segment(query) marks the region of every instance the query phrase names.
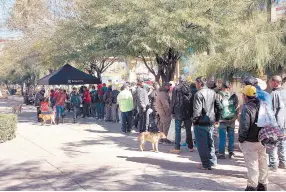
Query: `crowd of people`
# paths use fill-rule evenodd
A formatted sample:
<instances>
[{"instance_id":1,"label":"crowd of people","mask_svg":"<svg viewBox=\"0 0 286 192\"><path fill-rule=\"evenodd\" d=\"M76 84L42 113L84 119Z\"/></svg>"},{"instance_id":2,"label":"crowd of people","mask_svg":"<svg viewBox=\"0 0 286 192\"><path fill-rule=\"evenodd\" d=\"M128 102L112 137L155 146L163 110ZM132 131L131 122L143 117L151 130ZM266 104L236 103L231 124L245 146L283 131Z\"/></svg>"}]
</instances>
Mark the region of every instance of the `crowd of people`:
<instances>
[{"instance_id":1,"label":"crowd of people","mask_svg":"<svg viewBox=\"0 0 286 192\"><path fill-rule=\"evenodd\" d=\"M181 141L181 129L183 124L186 130L186 141L189 151L193 153L195 145L199 154L201 161L199 168L203 170L212 170L217 164L217 159L226 159L226 140L228 140L228 158L235 157L234 149L235 137L235 122L239 121L238 139L240 148L243 154L248 172L247 191L258 190L263 191L267 190L268 176L268 170L276 171L280 168L286 170L286 141L285 137L286 121L286 90L281 87L282 79L278 76L274 76L270 81L272 90L270 94L264 91L266 82L261 84L261 80L250 76L244 80L244 87L242 91L243 102L240 106L237 94L233 92L231 83L226 81L219 87L208 87L207 79L203 77L197 77L194 83L188 83L185 77L181 76L176 86L173 82L163 82L161 87L157 82L145 82L139 77L136 83L125 83L121 86L101 84L91 87L91 90L84 86L79 89L74 88L70 94L60 88L51 91L49 99L44 97L45 92L43 88L36 96L37 115L47 109L47 102L50 101L50 109L54 109L56 116L56 123L65 116L65 101L69 99L75 123L80 114L83 118L90 117L109 122L120 123L122 132L127 133L134 129L141 133L146 131L151 132L162 132L167 136L169 132L171 121L175 120L175 134L174 143L167 139L162 139L159 143L175 147L169 151L176 154L180 153ZM267 141L259 141L259 132L264 127L257 127L257 121L259 117L260 102L266 101L271 106L280 129L284 131L284 135L279 137L274 147L267 149ZM267 152L269 156L269 166L267 162ZM193 138L192 127L194 132L195 144Z\"/></svg>"}]
</instances>

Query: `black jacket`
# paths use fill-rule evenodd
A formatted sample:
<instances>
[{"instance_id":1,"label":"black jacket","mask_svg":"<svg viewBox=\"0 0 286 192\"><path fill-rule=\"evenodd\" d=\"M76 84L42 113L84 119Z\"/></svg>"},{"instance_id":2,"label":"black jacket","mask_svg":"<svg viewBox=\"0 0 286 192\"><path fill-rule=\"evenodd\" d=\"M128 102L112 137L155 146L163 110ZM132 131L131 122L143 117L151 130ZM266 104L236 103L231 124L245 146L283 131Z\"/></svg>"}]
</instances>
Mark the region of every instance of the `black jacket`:
<instances>
[{"instance_id":1,"label":"black jacket","mask_svg":"<svg viewBox=\"0 0 286 192\"><path fill-rule=\"evenodd\" d=\"M260 129L256 124L258 117L259 109L260 105L260 101L256 98L250 100L243 105L240 119L239 130L239 142L242 143L245 141L252 142L257 142L259 141L258 136Z\"/></svg>"},{"instance_id":2,"label":"black jacket","mask_svg":"<svg viewBox=\"0 0 286 192\"><path fill-rule=\"evenodd\" d=\"M147 106L149 105L149 101L148 94L145 88L137 86L136 91L134 93L135 107L140 111L144 109L146 110Z\"/></svg>"},{"instance_id":3,"label":"black jacket","mask_svg":"<svg viewBox=\"0 0 286 192\"><path fill-rule=\"evenodd\" d=\"M191 99L192 95L190 86L186 83L180 83L179 85L175 86L175 87L172 94L171 108L171 112L174 116L175 119L180 120L186 119L190 119L192 115L192 104Z\"/></svg>"},{"instance_id":4,"label":"black jacket","mask_svg":"<svg viewBox=\"0 0 286 192\"><path fill-rule=\"evenodd\" d=\"M286 129L286 90L281 87L282 88L273 89L272 93L271 94L272 98L272 102L273 108L275 115L275 117L280 128L285 129Z\"/></svg>"},{"instance_id":5,"label":"black jacket","mask_svg":"<svg viewBox=\"0 0 286 192\"><path fill-rule=\"evenodd\" d=\"M35 106L38 107L39 107L42 101L44 101L44 97L45 99L44 94L45 93L42 93L41 91L37 93L35 97Z\"/></svg>"},{"instance_id":6,"label":"black jacket","mask_svg":"<svg viewBox=\"0 0 286 192\"><path fill-rule=\"evenodd\" d=\"M193 112L193 123L196 125L209 126L214 125L214 123L219 121L220 113L220 108L219 103L216 96L216 92L204 86L201 90L197 91L197 92L194 97Z\"/></svg>"},{"instance_id":7,"label":"black jacket","mask_svg":"<svg viewBox=\"0 0 286 192\"><path fill-rule=\"evenodd\" d=\"M156 99L159 92L159 90L154 89L149 96L150 104L152 110L156 111L156 105L155 107L156 101Z\"/></svg>"}]
</instances>

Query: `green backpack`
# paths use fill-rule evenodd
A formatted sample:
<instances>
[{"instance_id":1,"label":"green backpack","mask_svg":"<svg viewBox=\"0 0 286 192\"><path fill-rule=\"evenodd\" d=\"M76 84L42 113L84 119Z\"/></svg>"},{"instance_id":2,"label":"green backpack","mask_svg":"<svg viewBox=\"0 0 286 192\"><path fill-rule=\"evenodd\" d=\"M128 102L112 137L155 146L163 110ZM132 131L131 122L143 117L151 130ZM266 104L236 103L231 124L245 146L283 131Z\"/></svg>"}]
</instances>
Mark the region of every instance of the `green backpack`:
<instances>
[{"instance_id":1,"label":"green backpack","mask_svg":"<svg viewBox=\"0 0 286 192\"><path fill-rule=\"evenodd\" d=\"M233 93L219 92L219 93L222 97L222 99L220 103L221 107L221 119L226 120L232 120L236 115L236 110L234 98L235 94Z\"/></svg>"}]
</instances>

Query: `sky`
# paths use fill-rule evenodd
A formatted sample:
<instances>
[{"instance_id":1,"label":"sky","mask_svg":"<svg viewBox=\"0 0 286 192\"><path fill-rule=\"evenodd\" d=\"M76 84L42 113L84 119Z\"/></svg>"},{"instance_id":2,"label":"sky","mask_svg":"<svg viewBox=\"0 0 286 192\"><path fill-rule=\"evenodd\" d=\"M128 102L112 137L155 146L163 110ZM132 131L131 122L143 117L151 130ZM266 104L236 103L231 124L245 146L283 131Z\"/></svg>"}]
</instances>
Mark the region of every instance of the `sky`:
<instances>
[{"instance_id":1,"label":"sky","mask_svg":"<svg viewBox=\"0 0 286 192\"><path fill-rule=\"evenodd\" d=\"M15 1L16 0L0 0L0 39L2 39L18 37L21 35L21 32L17 31L12 31L5 27L5 23L6 23L9 17L11 9L12 8Z\"/></svg>"}]
</instances>

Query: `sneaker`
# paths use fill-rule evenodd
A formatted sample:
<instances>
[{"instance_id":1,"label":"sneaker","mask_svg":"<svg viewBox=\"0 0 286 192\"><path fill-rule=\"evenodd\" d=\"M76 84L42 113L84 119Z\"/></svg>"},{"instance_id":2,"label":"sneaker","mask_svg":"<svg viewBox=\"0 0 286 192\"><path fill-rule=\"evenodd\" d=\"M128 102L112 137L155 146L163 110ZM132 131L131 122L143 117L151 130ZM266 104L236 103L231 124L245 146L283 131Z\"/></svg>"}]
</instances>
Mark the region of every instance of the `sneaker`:
<instances>
[{"instance_id":1,"label":"sneaker","mask_svg":"<svg viewBox=\"0 0 286 192\"><path fill-rule=\"evenodd\" d=\"M219 154L218 157L218 159L226 159L225 155L223 154Z\"/></svg>"},{"instance_id":2,"label":"sneaker","mask_svg":"<svg viewBox=\"0 0 286 192\"><path fill-rule=\"evenodd\" d=\"M267 185L264 185L260 183L258 183L257 190L258 191L267 191Z\"/></svg>"},{"instance_id":3,"label":"sneaker","mask_svg":"<svg viewBox=\"0 0 286 192\"><path fill-rule=\"evenodd\" d=\"M235 155L233 152L229 152L229 158L231 159L236 156Z\"/></svg>"},{"instance_id":4,"label":"sneaker","mask_svg":"<svg viewBox=\"0 0 286 192\"><path fill-rule=\"evenodd\" d=\"M176 149L172 149L171 148L170 153L177 154L181 153L180 152L180 150Z\"/></svg>"},{"instance_id":5,"label":"sneaker","mask_svg":"<svg viewBox=\"0 0 286 192\"><path fill-rule=\"evenodd\" d=\"M255 187L247 186L245 190L246 191L256 191L256 188Z\"/></svg>"},{"instance_id":6,"label":"sneaker","mask_svg":"<svg viewBox=\"0 0 286 192\"><path fill-rule=\"evenodd\" d=\"M203 170L212 170L212 168L211 167L207 168L203 167L202 164L199 164L197 167L198 169Z\"/></svg>"}]
</instances>

